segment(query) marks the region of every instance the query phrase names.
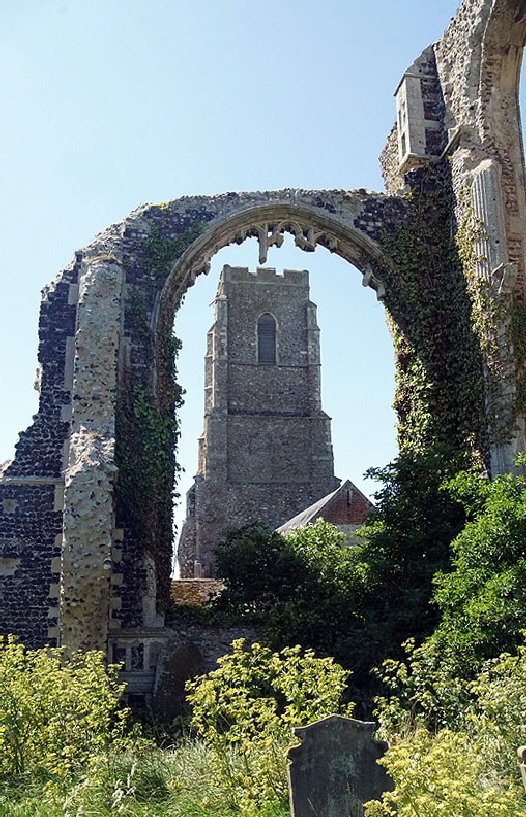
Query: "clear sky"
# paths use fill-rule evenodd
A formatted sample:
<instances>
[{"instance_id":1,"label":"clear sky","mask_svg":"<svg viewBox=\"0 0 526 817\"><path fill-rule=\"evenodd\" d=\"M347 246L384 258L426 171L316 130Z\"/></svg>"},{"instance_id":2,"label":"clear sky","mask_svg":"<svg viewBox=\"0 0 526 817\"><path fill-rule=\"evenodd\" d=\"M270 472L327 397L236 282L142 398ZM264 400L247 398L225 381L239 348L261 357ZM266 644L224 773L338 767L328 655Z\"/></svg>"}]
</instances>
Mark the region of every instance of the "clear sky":
<instances>
[{"instance_id":1,"label":"clear sky","mask_svg":"<svg viewBox=\"0 0 526 817\"><path fill-rule=\"evenodd\" d=\"M395 117L393 93L403 72L429 43L439 38L458 7L453 0L198 0L0 0L0 58L2 82L0 265L2 296L0 300L0 462L11 457L18 432L28 425L38 403L32 387L36 365L38 313L41 289L94 235L144 202L159 202L183 195L291 187L383 190L377 159ZM381 306L371 290L361 288L359 272L321 248L309 255L291 247L271 253L269 266L311 269L311 297L317 304L322 337L324 408L332 418L337 476L349 478L370 493L375 487L360 480L366 467L386 464L396 453L393 412L393 353ZM185 345L179 368L187 393L180 458L187 471L184 492L195 469L196 439L202 429L202 358L219 268L223 263L257 265L253 241L226 249L215 257L213 273L190 290L176 327Z\"/></svg>"}]
</instances>

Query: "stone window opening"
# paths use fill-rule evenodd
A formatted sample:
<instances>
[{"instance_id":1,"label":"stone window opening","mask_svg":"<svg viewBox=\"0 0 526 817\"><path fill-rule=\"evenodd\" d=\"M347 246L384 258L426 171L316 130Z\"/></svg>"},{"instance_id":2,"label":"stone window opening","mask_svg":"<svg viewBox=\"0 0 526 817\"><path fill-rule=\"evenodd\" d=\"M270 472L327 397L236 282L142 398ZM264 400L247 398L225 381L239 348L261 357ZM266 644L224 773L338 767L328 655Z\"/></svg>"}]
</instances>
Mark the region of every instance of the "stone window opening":
<instances>
[{"instance_id":1,"label":"stone window opening","mask_svg":"<svg viewBox=\"0 0 526 817\"><path fill-rule=\"evenodd\" d=\"M264 313L258 318L257 327L257 341L258 363L265 364L276 364L276 319L269 313Z\"/></svg>"}]
</instances>

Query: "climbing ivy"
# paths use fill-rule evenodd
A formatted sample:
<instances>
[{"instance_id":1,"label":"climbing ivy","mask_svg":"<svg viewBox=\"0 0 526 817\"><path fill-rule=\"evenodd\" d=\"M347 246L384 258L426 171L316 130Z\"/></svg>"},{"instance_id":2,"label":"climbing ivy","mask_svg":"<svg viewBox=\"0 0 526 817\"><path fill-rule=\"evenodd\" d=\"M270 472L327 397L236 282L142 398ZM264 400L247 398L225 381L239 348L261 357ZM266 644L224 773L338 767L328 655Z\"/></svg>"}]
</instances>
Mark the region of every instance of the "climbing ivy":
<instances>
[{"instance_id":1,"label":"climbing ivy","mask_svg":"<svg viewBox=\"0 0 526 817\"><path fill-rule=\"evenodd\" d=\"M178 435L178 424L174 414L166 415L140 385L136 384L120 394L116 409L116 458L119 469L118 493L120 515L144 550L150 553L163 573L170 569L172 504L174 495L175 464L173 454Z\"/></svg>"},{"instance_id":2,"label":"climbing ivy","mask_svg":"<svg viewBox=\"0 0 526 817\"><path fill-rule=\"evenodd\" d=\"M453 202L449 169L445 163L438 162L432 166L415 171L407 176L411 189L406 197L407 217L396 222L380 236L380 242L396 268L382 271L386 287L385 305L391 318L397 366L395 404L399 422L399 443L401 452L421 452L436 444L448 443L461 451L484 451L486 447L483 405L483 374L480 344L473 331L471 305L462 271L462 264L454 239Z\"/></svg>"},{"instance_id":3,"label":"climbing ivy","mask_svg":"<svg viewBox=\"0 0 526 817\"><path fill-rule=\"evenodd\" d=\"M166 230L154 223L150 224L150 231L147 246L147 257L150 270L155 279L159 282L163 282L175 259L179 258L183 253L203 231L202 225L196 221L190 228L177 235L166 234ZM161 203L160 210L164 219L168 219L169 209Z\"/></svg>"},{"instance_id":4,"label":"climbing ivy","mask_svg":"<svg viewBox=\"0 0 526 817\"><path fill-rule=\"evenodd\" d=\"M513 408L515 416L524 413L526 406L526 304L522 301L514 300L512 304L510 327L509 328L509 334L514 355L517 374L516 383L516 392Z\"/></svg>"},{"instance_id":5,"label":"climbing ivy","mask_svg":"<svg viewBox=\"0 0 526 817\"><path fill-rule=\"evenodd\" d=\"M174 460L179 431L176 410L182 404L183 391L176 381L175 360L182 344L172 331L173 315L162 315L157 322L157 337L154 336L152 313L159 289L164 283L174 263L202 232L204 228L197 222L179 234L174 235L168 205L161 204L153 210L143 256L136 258L127 267L129 290L126 306L126 332L134 349L134 356L120 389L116 407L116 459L119 470L117 489L119 521L133 536L134 544L127 545L129 552L136 546L138 556L146 551L154 558L158 576L165 579L158 584L158 598L162 607L168 603L172 532L172 517L175 475L181 469ZM144 366L154 348L156 359L156 378L152 378L151 369Z\"/></svg>"}]
</instances>

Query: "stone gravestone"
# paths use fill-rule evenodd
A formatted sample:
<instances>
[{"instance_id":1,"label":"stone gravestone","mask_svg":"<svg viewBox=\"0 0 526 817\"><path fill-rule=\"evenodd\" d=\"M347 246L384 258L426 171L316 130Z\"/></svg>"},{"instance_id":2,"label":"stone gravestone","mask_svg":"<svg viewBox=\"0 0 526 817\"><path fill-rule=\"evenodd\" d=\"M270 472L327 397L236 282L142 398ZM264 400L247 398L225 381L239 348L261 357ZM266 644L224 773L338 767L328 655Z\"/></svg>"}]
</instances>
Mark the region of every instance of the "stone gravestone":
<instances>
[{"instance_id":1,"label":"stone gravestone","mask_svg":"<svg viewBox=\"0 0 526 817\"><path fill-rule=\"evenodd\" d=\"M392 780L382 766L378 765L376 761L383 756L388 745L371 737L377 725L335 715L331 716L306 726L294 728L292 732L303 741L299 746L291 747L287 754L289 761L288 771L291 817L364 817L363 804L369 800L380 798L383 792L394 788Z\"/></svg>"},{"instance_id":2,"label":"stone gravestone","mask_svg":"<svg viewBox=\"0 0 526 817\"><path fill-rule=\"evenodd\" d=\"M518 748L519 767L520 767L522 779L525 790L526 790L526 746L523 745ZM521 734L526 736L526 725L521 725Z\"/></svg>"}]
</instances>

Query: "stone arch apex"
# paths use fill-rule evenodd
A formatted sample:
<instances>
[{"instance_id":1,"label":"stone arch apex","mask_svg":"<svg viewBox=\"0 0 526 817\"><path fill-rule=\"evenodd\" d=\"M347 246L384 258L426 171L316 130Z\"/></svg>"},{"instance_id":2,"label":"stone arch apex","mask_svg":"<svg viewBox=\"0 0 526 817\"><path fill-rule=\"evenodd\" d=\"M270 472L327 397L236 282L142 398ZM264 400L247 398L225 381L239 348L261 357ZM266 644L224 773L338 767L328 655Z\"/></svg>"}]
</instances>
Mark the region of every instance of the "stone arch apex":
<instances>
[{"instance_id":1,"label":"stone arch apex","mask_svg":"<svg viewBox=\"0 0 526 817\"><path fill-rule=\"evenodd\" d=\"M160 297L161 312L173 310L173 305L195 281L199 275L208 273L212 256L221 249L231 244L242 244L247 238L255 237L259 245L259 264L266 264L269 248L282 246L285 232L293 235L296 246L306 252L313 252L319 245L337 254L358 268L363 276L363 285L375 289L378 299L383 299L385 291L380 269L393 264L376 242L356 223L365 218L369 203L377 203L381 206L391 197L360 191L302 191L288 190L269 193L243 194L229 194L225 196L202 198L202 203L212 207L227 196L232 198L230 208L220 207L220 211L207 222L203 232L175 263L167 279ZM167 207L178 207L185 202L181 199L168 202ZM285 193L279 199L274 198L280 193Z\"/></svg>"}]
</instances>

